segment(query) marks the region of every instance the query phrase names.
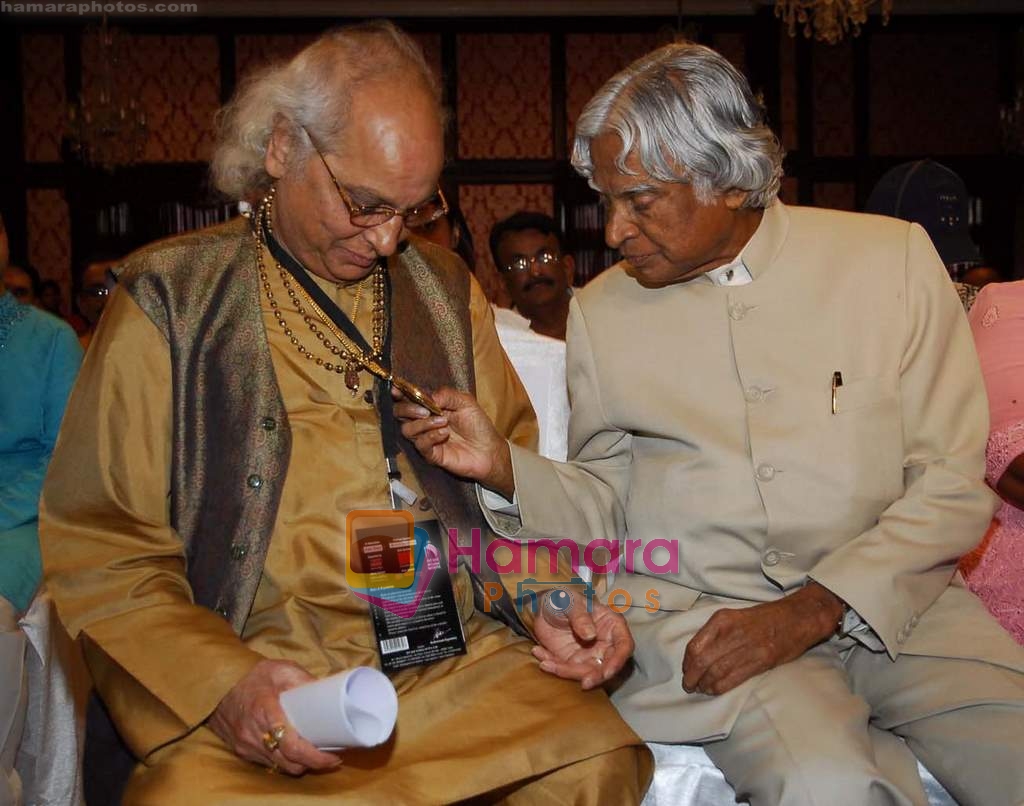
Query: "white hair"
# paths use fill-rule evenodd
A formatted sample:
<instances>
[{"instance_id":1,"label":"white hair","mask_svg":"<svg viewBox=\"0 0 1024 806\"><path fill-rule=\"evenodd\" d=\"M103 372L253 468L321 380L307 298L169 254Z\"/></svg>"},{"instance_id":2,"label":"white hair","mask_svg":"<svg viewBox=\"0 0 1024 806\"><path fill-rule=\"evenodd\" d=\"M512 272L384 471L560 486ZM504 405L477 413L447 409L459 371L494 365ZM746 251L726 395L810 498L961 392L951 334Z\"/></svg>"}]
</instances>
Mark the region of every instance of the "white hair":
<instances>
[{"instance_id":1,"label":"white hair","mask_svg":"<svg viewBox=\"0 0 1024 806\"><path fill-rule=\"evenodd\" d=\"M320 146L332 142L345 128L353 90L368 81L402 71L412 83L418 80L437 102L439 120L444 121L439 84L416 42L389 22L377 21L328 31L289 61L271 65L245 80L229 103L217 113L217 138L210 170L215 188L233 199L254 201L264 195L274 181L264 168L267 147L275 128L285 127L295 145L289 158L290 166L303 163L313 151L309 136Z\"/></svg>"},{"instance_id":2,"label":"white hair","mask_svg":"<svg viewBox=\"0 0 1024 806\"><path fill-rule=\"evenodd\" d=\"M783 148L764 120L764 108L752 93L746 79L721 55L706 47L690 43L669 44L642 57L610 79L587 104L577 122L572 162L578 172L589 179L594 174L590 143L598 135L613 132L622 139L622 148L615 165L622 173L630 173L624 162L634 150L645 171L653 178L666 182L691 181L698 200L706 204L716 195L737 189L748 192L743 207L762 208L769 206L778 194L782 173Z\"/></svg>"}]
</instances>

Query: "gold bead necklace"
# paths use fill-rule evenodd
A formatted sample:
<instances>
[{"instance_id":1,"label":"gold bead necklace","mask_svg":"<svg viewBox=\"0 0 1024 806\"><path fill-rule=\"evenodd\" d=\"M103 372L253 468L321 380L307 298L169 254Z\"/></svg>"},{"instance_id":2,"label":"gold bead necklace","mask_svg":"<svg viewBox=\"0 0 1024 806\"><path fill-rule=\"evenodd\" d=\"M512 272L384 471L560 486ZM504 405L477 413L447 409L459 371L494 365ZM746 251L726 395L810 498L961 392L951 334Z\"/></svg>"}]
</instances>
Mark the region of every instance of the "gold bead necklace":
<instances>
[{"instance_id":1,"label":"gold bead necklace","mask_svg":"<svg viewBox=\"0 0 1024 806\"><path fill-rule=\"evenodd\" d=\"M321 308L300 285L293 286L288 270L275 260L282 282L293 306L313 334L332 355L338 357L338 362L327 361L322 357L314 354L302 343L285 321L273 291L263 259L263 250L266 244L263 234L263 226L272 236L271 214L275 193L273 187L254 212L253 233L256 241L257 267L264 291L276 320L291 343L301 355L330 372L344 374L346 386L354 396L359 392L359 370L364 369L386 380L392 376L379 363L383 348L385 325L385 287L383 267L378 264L373 271L372 353L368 356L339 330ZM362 284L356 290L352 319L354 325L358 310ZM320 327L327 329L339 343L333 343ZM307 306L315 315L315 319L307 310Z\"/></svg>"}]
</instances>

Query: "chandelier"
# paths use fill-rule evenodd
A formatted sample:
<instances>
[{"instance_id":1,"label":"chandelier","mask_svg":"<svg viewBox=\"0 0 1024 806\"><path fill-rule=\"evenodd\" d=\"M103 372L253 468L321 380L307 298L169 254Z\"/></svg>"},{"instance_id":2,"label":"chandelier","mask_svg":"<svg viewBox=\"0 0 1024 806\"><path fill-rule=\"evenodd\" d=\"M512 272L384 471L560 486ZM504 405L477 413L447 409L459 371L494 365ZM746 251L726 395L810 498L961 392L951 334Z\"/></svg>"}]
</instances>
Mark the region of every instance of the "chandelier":
<instances>
[{"instance_id":1,"label":"chandelier","mask_svg":"<svg viewBox=\"0 0 1024 806\"><path fill-rule=\"evenodd\" d=\"M855 37L859 35L861 27L867 20L870 7L876 4L879 0L775 0L775 16L782 19L787 26L790 35L795 36L798 27L802 27L804 36L809 38L813 35L816 40L836 44L848 33ZM893 0L880 0L883 25L887 24L892 10Z\"/></svg>"},{"instance_id":2,"label":"chandelier","mask_svg":"<svg viewBox=\"0 0 1024 806\"><path fill-rule=\"evenodd\" d=\"M125 98L126 92L114 81L123 69L122 55L125 45L124 37L117 29L109 28L105 14L99 27L87 28L82 35L83 52L93 52L97 59L96 75L89 93L81 92L78 102L69 105L67 115L67 138L71 152L84 162L111 171L118 166L129 165L139 161L143 153L148 134L146 115L134 97Z\"/></svg>"}]
</instances>

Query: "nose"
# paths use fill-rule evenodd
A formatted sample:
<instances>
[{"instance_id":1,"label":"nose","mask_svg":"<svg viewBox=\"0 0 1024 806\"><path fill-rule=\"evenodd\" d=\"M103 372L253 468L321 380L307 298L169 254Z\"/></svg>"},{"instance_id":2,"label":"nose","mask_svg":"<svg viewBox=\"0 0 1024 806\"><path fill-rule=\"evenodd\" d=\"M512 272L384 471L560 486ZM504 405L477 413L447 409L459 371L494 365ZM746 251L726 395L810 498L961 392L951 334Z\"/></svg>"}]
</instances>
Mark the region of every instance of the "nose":
<instances>
[{"instance_id":1,"label":"nose","mask_svg":"<svg viewBox=\"0 0 1024 806\"><path fill-rule=\"evenodd\" d=\"M530 260L528 272L529 276L534 277L542 276L544 274L545 264L535 257Z\"/></svg>"},{"instance_id":2,"label":"nose","mask_svg":"<svg viewBox=\"0 0 1024 806\"><path fill-rule=\"evenodd\" d=\"M605 239L608 246L613 249L619 248L623 242L636 235L636 226L619 204L614 202L606 207Z\"/></svg>"},{"instance_id":3,"label":"nose","mask_svg":"<svg viewBox=\"0 0 1024 806\"><path fill-rule=\"evenodd\" d=\"M366 239L373 247L377 255L381 257L388 257L396 251L404 225L404 220L399 214L374 227L368 228L365 232Z\"/></svg>"}]
</instances>

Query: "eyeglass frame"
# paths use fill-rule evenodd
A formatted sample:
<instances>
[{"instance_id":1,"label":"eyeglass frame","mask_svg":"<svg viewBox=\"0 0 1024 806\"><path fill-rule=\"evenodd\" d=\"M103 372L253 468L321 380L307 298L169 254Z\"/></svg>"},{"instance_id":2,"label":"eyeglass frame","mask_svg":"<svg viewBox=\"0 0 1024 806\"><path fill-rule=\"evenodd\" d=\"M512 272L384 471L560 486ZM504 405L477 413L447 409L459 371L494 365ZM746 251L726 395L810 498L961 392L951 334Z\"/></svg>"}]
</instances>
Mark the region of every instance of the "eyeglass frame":
<instances>
[{"instance_id":1,"label":"eyeglass frame","mask_svg":"<svg viewBox=\"0 0 1024 806\"><path fill-rule=\"evenodd\" d=\"M402 216L404 226L424 226L440 219L449 213L449 206L442 190L438 184L436 194L421 206L402 210L386 204L366 205L356 204L342 186L330 168L324 155L306 128L299 125L323 164L334 186L346 209L351 223L361 228L368 229L387 223L397 216ZM409 216L415 214L428 204L432 203L435 196L440 202L440 206L430 218L415 224L409 224ZM374 223L361 223L356 220L356 216L370 216L372 215L384 215L382 219Z\"/></svg>"},{"instance_id":2,"label":"eyeglass frame","mask_svg":"<svg viewBox=\"0 0 1024 806\"><path fill-rule=\"evenodd\" d=\"M521 255L515 258L515 260L508 264L497 266L498 270L503 274L511 274L529 271L535 263L539 263L543 265L551 265L562 261L563 255L557 253L549 247L545 247L531 256ZM515 265L521 263L525 265ZM550 259L543 259L546 257Z\"/></svg>"}]
</instances>

